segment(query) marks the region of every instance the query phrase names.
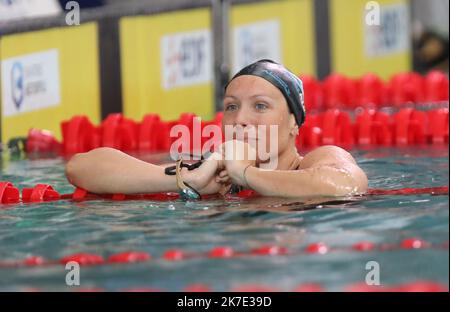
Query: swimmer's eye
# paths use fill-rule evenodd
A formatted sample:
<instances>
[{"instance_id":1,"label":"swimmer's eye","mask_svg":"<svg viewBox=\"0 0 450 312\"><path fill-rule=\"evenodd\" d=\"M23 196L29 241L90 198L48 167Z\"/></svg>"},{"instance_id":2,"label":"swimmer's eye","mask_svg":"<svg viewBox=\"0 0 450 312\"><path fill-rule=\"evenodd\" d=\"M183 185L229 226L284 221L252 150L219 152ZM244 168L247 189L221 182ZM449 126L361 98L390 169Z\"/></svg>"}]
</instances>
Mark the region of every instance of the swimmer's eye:
<instances>
[{"instance_id":1,"label":"swimmer's eye","mask_svg":"<svg viewBox=\"0 0 450 312\"><path fill-rule=\"evenodd\" d=\"M232 111L237 110L238 106L237 104L229 104L225 106L225 111Z\"/></svg>"},{"instance_id":2,"label":"swimmer's eye","mask_svg":"<svg viewBox=\"0 0 450 312\"><path fill-rule=\"evenodd\" d=\"M256 103L255 106L256 110L261 111L265 110L269 107L266 104L262 103Z\"/></svg>"}]
</instances>

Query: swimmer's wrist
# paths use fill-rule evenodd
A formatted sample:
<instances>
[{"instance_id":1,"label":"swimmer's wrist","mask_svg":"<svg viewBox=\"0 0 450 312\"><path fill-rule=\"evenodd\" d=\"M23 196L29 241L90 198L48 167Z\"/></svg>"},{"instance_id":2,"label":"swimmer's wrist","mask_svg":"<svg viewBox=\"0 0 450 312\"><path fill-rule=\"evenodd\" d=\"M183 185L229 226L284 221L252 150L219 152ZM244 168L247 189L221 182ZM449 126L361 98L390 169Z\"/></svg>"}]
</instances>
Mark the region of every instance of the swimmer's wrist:
<instances>
[{"instance_id":1,"label":"swimmer's wrist","mask_svg":"<svg viewBox=\"0 0 450 312\"><path fill-rule=\"evenodd\" d=\"M230 176L230 177L234 182L235 183L240 185L244 187L250 187L248 181L248 173L250 168L255 166L252 164L245 164L241 166L240 166L234 170L228 172Z\"/></svg>"},{"instance_id":2,"label":"swimmer's wrist","mask_svg":"<svg viewBox=\"0 0 450 312\"><path fill-rule=\"evenodd\" d=\"M184 182L189 184L189 185L195 189L199 188L198 187L199 175L197 171L196 173L196 170L189 171L187 168L183 168L181 171L181 177Z\"/></svg>"},{"instance_id":3,"label":"swimmer's wrist","mask_svg":"<svg viewBox=\"0 0 450 312\"><path fill-rule=\"evenodd\" d=\"M249 164L244 168L243 173L243 178L244 186L248 188L250 188L250 186L248 182L247 176L247 172L249 168L253 167L252 164Z\"/></svg>"}]
</instances>

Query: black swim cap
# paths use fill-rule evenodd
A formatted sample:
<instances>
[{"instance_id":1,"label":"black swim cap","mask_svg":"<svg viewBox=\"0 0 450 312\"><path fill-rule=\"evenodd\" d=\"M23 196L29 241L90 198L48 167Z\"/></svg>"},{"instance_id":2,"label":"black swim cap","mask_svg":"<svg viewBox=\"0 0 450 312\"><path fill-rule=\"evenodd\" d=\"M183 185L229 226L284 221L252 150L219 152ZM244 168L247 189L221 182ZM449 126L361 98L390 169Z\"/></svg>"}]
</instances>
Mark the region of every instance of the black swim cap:
<instances>
[{"instance_id":1,"label":"black swim cap","mask_svg":"<svg viewBox=\"0 0 450 312\"><path fill-rule=\"evenodd\" d=\"M295 75L283 66L271 60L263 59L247 66L237 73L228 83L225 88L225 89L233 79L243 75L251 75L260 77L268 81L280 90L284 96L292 113L294 114L296 121L299 127L305 122L306 112L304 104L304 93L302 80Z\"/></svg>"}]
</instances>

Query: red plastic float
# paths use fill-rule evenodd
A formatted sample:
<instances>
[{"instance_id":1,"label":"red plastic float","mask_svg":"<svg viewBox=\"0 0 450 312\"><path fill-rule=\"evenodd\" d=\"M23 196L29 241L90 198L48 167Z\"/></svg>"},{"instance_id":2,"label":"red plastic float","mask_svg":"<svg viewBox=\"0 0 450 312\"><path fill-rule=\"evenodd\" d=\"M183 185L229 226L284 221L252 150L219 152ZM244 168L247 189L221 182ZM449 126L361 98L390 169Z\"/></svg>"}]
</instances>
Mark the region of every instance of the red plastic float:
<instances>
[{"instance_id":1,"label":"red plastic float","mask_svg":"<svg viewBox=\"0 0 450 312\"><path fill-rule=\"evenodd\" d=\"M410 238L402 241L401 246L402 248L407 249L419 249L426 248L428 245L428 243L420 239L416 238Z\"/></svg>"},{"instance_id":2,"label":"red plastic float","mask_svg":"<svg viewBox=\"0 0 450 312\"><path fill-rule=\"evenodd\" d=\"M63 149L64 153L69 155L82 152L86 152L90 150L101 146L101 134L99 130L90 122L87 116L74 116L69 121L65 121L61 123L61 130L63 138Z\"/></svg>"},{"instance_id":3,"label":"red plastic float","mask_svg":"<svg viewBox=\"0 0 450 312\"><path fill-rule=\"evenodd\" d=\"M14 185L10 182L2 182L4 181L0 182L0 203L3 204L9 204L18 203L20 200L20 194L18 188L14 187Z\"/></svg>"},{"instance_id":4,"label":"red plastic float","mask_svg":"<svg viewBox=\"0 0 450 312\"><path fill-rule=\"evenodd\" d=\"M208 257L213 258L229 258L234 256L235 254L234 250L230 247L224 246L219 246L210 250L208 254Z\"/></svg>"},{"instance_id":5,"label":"red plastic float","mask_svg":"<svg viewBox=\"0 0 450 312\"><path fill-rule=\"evenodd\" d=\"M165 251L163 255L163 259L170 261L180 261L186 259L187 257L186 253L183 250L179 249L171 249L166 251Z\"/></svg>"},{"instance_id":6,"label":"red plastic float","mask_svg":"<svg viewBox=\"0 0 450 312\"><path fill-rule=\"evenodd\" d=\"M429 126L430 127L431 141L434 144L442 144L446 142L448 143L448 130L449 126L448 122L449 122L448 116L449 112L448 109L439 109L437 110L432 110L428 112Z\"/></svg>"},{"instance_id":7,"label":"red plastic float","mask_svg":"<svg viewBox=\"0 0 450 312\"><path fill-rule=\"evenodd\" d=\"M63 257L60 261L61 264L65 265L69 262L76 262L80 265L89 266L103 264L105 263L104 258L100 256L95 254L83 253L79 253L75 254Z\"/></svg>"},{"instance_id":8,"label":"red plastic float","mask_svg":"<svg viewBox=\"0 0 450 312\"><path fill-rule=\"evenodd\" d=\"M31 188L24 188L22 191L22 201L25 202L40 202L60 199L60 194L56 191L55 191L51 185L45 184L37 184L35 187Z\"/></svg>"},{"instance_id":9,"label":"red plastic float","mask_svg":"<svg viewBox=\"0 0 450 312\"><path fill-rule=\"evenodd\" d=\"M50 131L42 130L31 128L28 133L26 144L26 153L59 153L61 149L61 145L53 135Z\"/></svg>"},{"instance_id":10,"label":"red plastic float","mask_svg":"<svg viewBox=\"0 0 450 312\"><path fill-rule=\"evenodd\" d=\"M332 74L326 78L323 83L324 105L327 108L351 108L355 107L356 89L355 81L340 74Z\"/></svg>"},{"instance_id":11,"label":"red plastic float","mask_svg":"<svg viewBox=\"0 0 450 312\"><path fill-rule=\"evenodd\" d=\"M149 253L143 252L132 251L130 252L124 252L112 255L108 258L108 262L113 263L125 263L144 262L148 261L151 259L151 255Z\"/></svg>"},{"instance_id":12,"label":"red plastic float","mask_svg":"<svg viewBox=\"0 0 450 312\"><path fill-rule=\"evenodd\" d=\"M316 254L325 254L329 252L329 249L327 245L321 242L317 243L314 243L307 246L305 250L307 253Z\"/></svg>"},{"instance_id":13,"label":"red plastic float","mask_svg":"<svg viewBox=\"0 0 450 312\"><path fill-rule=\"evenodd\" d=\"M386 88L383 82L377 75L370 73L365 75L356 81L357 89L357 94L356 101L358 106L366 108L376 108L381 106L386 103Z\"/></svg>"},{"instance_id":14,"label":"red plastic float","mask_svg":"<svg viewBox=\"0 0 450 312\"><path fill-rule=\"evenodd\" d=\"M250 252L254 255L272 256L279 255L284 255L288 254L288 252L287 248L280 246L273 245L269 245L267 246L263 246L254 249Z\"/></svg>"},{"instance_id":15,"label":"red plastic float","mask_svg":"<svg viewBox=\"0 0 450 312\"><path fill-rule=\"evenodd\" d=\"M375 249L375 244L371 242L360 242L353 245L352 244L352 249L358 251L371 251Z\"/></svg>"},{"instance_id":16,"label":"red plastic float","mask_svg":"<svg viewBox=\"0 0 450 312\"><path fill-rule=\"evenodd\" d=\"M370 121L372 124L372 130L371 128L372 133L369 133L371 138L372 138L371 143L375 145L388 146L393 145L394 140L393 133L394 125L391 116L386 113L378 111Z\"/></svg>"},{"instance_id":17,"label":"red plastic float","mask_svg":"<svg viewBox=\"0 0 450 312\"><path fill-rule=\"evenodd\" d=\"M425 80L425 102L440 102L449 100L449 80L447 76L443 72L439 71L431 71L426 75Z\"/></svg>"},{"instance_id":18,"label":"red plastic float","mask_svg":"<svg viewBox=\"0 0 450 312\"><path fill-rule=\"evenodd\" d=\"M40 256L31 256L27 258L23 261L23 263L24 265L29 266L38 266L43 265L48 263L45 258L44 258Z\"/></svg>"},{"instance_id":19,"label":"red plastic float","mask_svg":"<svg viewBox=\"0 0 450 312\"><path fill-rule=\"evenodd\" d=\"M305 107L308 112L322 109L323 103L323 93L321 83L312 76L306 75L301 75L300 77L302 81L304 90L309 90L305 94L304 101Z\"/></svg>"}]
</instances>

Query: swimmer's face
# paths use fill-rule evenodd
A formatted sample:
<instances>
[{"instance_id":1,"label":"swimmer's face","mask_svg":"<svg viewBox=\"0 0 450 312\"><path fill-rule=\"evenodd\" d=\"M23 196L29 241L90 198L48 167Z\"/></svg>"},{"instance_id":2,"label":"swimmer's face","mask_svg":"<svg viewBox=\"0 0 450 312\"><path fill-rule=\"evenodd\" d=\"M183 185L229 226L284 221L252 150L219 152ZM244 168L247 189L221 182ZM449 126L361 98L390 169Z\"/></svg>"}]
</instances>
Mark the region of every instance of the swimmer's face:
<instances>
[{"instance_id":1,"label":"swimmer's face","mask_svg":"<svg viewBox=\"0 0 450 312\"><path fill-rule=\"evenodd\" d=\"M261 125L265 126L266 148L265 152L273 151L270 147L271 139L270 131L272 126L276 126L279 134L271 140L278 140L277 148L277 154L279 155L285 150L295 145L295 139L298 132L298 128L296 124L294 115L290 113L286 100L280 90L264 79L260 77L249 75L242 75L232 80L226 90L224 100L224 112L222 122L222 129L226 135L226 125L235 127L242 126L248 135L244 135L244 140L250 144L255 143L258 148L258 142L263 142L261 138L262 134L257 131L251 131L251 129L256 129ZM240 138L233 137L235 140Z\"/></svg>"}]
</instances>

